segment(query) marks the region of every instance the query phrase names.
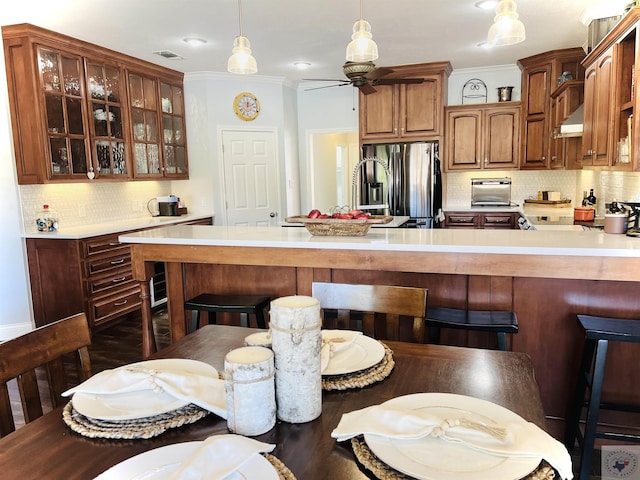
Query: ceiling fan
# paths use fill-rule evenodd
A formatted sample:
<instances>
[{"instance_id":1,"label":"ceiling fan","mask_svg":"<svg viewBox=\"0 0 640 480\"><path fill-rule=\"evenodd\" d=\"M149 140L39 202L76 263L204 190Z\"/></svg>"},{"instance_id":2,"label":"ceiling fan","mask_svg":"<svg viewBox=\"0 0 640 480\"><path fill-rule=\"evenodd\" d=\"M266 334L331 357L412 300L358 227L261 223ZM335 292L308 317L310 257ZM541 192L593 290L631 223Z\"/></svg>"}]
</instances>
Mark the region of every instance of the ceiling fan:
<instances>
[{"instance_id":1,"label":"ceiling fan","mask_svg":"<svg viewBox=\"0 0 640 480\"><path fill-rule=\"evenodd\" d=\"M365 96L376 92L375 86L380 85L405 84L417 84L425 82L423 78L383 78L395 72L391 68L383 67L376 68L372 61L356 62L347 61L343 66L343 71L348 80L324 79L302 79L309 81L322 81L339 82L335 85L330 85L312 88L306 90L313 90L325 88L352 85L360 90Z\"/></svg>"}]
</instances>

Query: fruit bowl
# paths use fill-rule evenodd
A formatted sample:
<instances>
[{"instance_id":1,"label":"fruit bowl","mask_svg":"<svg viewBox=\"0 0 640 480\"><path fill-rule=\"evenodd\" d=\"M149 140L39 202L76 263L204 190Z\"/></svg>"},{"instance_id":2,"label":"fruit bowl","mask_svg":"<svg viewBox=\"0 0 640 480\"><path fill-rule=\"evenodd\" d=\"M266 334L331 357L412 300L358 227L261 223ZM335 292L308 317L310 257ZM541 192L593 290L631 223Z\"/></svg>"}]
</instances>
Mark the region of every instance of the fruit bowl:
<instances>
[{"instance_id":1,"label":"fruit bowl","mask_svg":"<svg viewBox=\"0 0 640 480\"><path fill-rule=\"evenodd\" d=\"M309 218L304 215L284 218L286 223L302 223L313 236L364 236L373 224L385 224L391 222L394 217L381 215L373 215L366 219L348 219L328 218L324 219L316 218Z\"/></svg>"}]
</instances>

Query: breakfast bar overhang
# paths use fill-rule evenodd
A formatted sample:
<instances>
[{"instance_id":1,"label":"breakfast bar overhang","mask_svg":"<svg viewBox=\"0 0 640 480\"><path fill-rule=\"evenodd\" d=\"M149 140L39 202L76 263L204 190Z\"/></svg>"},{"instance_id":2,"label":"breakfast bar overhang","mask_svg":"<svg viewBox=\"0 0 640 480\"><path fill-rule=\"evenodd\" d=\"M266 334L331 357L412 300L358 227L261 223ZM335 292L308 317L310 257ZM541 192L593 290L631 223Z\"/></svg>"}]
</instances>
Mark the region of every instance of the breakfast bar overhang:
<instances>
[{"instance_id":1,"label":"breakfast bar overhang","mask_svg":"<svg viewBox=\"0 0 640 480\"><path fill-rule=\"evenodd\" d=\"M531 355L548 419L564 420L578 367L583 338L576 321L577 313L622 318L637 318L640 308L640 243L636 238L590 231L457 230L453 229L373 229L361 237L313 237L303 228L198 226L173 226L120 236L120 241L131 244L134 277L140 282L143 302L143 354L146 358L155 351L149 283L156 262L165 262L171 340L175 341L185 335L184 300L203 292L222 293L268 294L274 297L297 294L310 295L313 281L415 286L429 289L429 305L485 310L506 309L516 311L521 330L511 338L510 349ZM640 403L640 384L628 366L639 353L636 345L612 345L607 364L609 382L605 383L605 395L620 401ZM442 343L491 348L493 339L476 332L443 331Z\"/></svg>"}]
</instances>

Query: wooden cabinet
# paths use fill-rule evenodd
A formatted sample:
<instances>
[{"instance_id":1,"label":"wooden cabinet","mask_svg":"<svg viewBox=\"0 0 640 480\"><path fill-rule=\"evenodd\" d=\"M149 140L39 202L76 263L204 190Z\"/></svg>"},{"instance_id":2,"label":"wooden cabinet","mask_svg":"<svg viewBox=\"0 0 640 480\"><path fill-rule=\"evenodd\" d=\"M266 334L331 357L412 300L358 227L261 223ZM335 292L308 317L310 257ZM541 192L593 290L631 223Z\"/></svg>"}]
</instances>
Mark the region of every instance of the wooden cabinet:
<instances>
[{"instance_id":1,"label":"wooden cabinet","mask_svg":"<svg viewBox=\"0 0 640 480\"><path fill-rule=\"evenodd\" d=\"M551 95L551 112L550 116L552 124L552 133L549 146L550 166L553 169L576 169L581 168L582 152L582 134L560 134L560 127L583 103L584 81L571 80L563 82Z\"/></svg>"},{"instance_id":2,"label":"wooden cabinet","mask_svg":"<svg viewBox=\"0 0 640 480\"><path fill-rule=\"evenodd\" d=\"M517 221L519 214L515 212L486 212L464 211L456 212L445 212L444 228L464 228L487 229L513 229L517 228Z\"/></svg>"},{"instance_id":3,"label":"wooden cabinet","mask_svg":"<svg viewBox=\"0 0 640 480\"><path fill-rule=\"evenodd\" d=\"M100 328L124 316L139 311L141 304L139 283L133 279L130 246L119 242L118 236L131 231L124 231L115 233L78 239L62 239L45 236L26 239L26 244L35 322L38 327L79 312L85 312L92 328ZM212 224L212 218L201 219L179 222L185 224Z\"/></svg>"},{"instance_id":4,"label":"wooden cabinet","mask_svg":"<svg viewBox=\"0 0 640 480\"><path fill-rule=\"evenodd\" d=\"M563 72L570 72L574 79L581 81L584 77L584 70L580 62L584 57L584 52L581 47L552 51L519 60L518 64L522 72L522 92L521 97L522 109L520 169L548 169L551 165L550 161L549 140L552 134L551 103L550 94L557 88L558 79Z\"/></svg>"},{"instance_id":5,"label":"wooden cabinet","mask_svg":"<svg viewBox=\"0 0 640 480\"><path fill-rule=\"evenodd\" d=\"M613 65L614 47L610 48L600 56L591 64L586 67L584 93L585 93L582 156L582 166L609 166L611 162L610 158L613 126L612 102L614 81L613 75L614 71Z\"/></svg>"},{"instance_id":6,"label":"wooden cabinet","mask_svg":"<svg viewBox=\"0 0 640 480\"><path fill-rule=\"evenodd\" d=\"M13 135L19 184L127 180L144 177L142 165L159 177L188 178L186 144L184 126L183 74L94 45L28 24L2 26ZM143 89L136 90L135 78L140 78ZM143 98L142 107L138 108L141 94Z\"/></svg>"},{"instance_id":7,"label":"wooden cabinet","mask_svg":"<svg viewBox=\"0 0 640 480\"><path fill-rule=\"evenodd\" d=\"M451 107L446 107L446 138L447 170L505 169L518 167L520 128L520 104L515 101L503 104L470 105Z\"/></svg>"},{"instance_id":8,"label":"wooden cabinet","mask_svg":"<svg viewBox=\"0 0 640 480\"><path fill-rule=\"evenodd\" d=\"M359 94L359 109L360 141L370 142L398 141L400 139L422 139L441 136L444 128L443 114L446 101L446 88L448 76L451 72L451 65L446 62L391 67L394 73L384 77L385 80L395 78L422 78L425 82L418 84L375 85L376 92L368 95Z\"/></svg>"}]
</instances>

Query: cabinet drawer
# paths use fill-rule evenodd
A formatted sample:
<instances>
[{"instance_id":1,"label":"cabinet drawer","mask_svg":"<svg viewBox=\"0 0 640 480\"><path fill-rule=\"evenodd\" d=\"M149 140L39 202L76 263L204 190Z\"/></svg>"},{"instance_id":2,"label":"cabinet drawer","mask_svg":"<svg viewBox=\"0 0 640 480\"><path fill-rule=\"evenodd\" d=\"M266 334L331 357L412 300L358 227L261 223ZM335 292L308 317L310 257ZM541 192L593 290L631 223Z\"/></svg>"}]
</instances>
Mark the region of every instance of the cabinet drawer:
<instances>
[{"instance_id":1,"label":"cabinet drawer","mask_svg":"<svg viewBox=\"0 0 640 480\"><path fill-rule=\"evenodd\" d=\"M123 252L116 255L91 259L85 263L87 276L89 276L101 273L105 273L126 267L130 268L131 262L131 258L130 249L127 247Z\"/></svg>"},{"instance_id":2,"label":"cabinet drawer","mask_svg":"<svg viewBox=\"0 0 640 480\"><path fill-rule=\"evenodd\" d=\"M445 228L477 228L478 224L478 216L472 213L468 214L446 214L445 221Z\"/></svg>"},{"instance_id":3,"label":"cabinet drawer","mask_svg":"<svg viewBox=\"0 0 640 480\"><path fill-rule=\"evenodd\" d=\"M119 294L97 299L90 300L89 306L94 326L130 312L141 307L140 289L137 285L132 288Z\"/></svg>"},{"instance_id":4,"label":"cabinet drawer","mask_svg":"<svg viewBox=\"0 0 640 480\"><path fill-rule=\"evenodd\" d=\"M485 214L483 217L483 228L504 228L511 229L515 228L515 216L511 214L506 215L504 214Z\"/></svg>"},{"instance_id":5,"label":"cabinet drawer","mask_svg":"<svg viewBox=\"0 0 640 480\"><path fill-rule=\"evenodd\" d=\"M93 237L83 242L84 252L85 257L89 257L105 253L112 253L116 254L120 251L124 251L129 249L129 246L118 241L118 237L121 233L96 237Z\"/></svg>"},{"instance_id":6,"label":"cabinet drawer","mask_svg":"<svg viewBox=\"0 0 640 480\"><path fill-rule=\"evenodd\" d=\"M93 276L89 278L87 282L89 296L101 293L105 293L111 290L120 290L135 285L131 269L127 266L107 276Z\"/></svg>"}]
</instances>

